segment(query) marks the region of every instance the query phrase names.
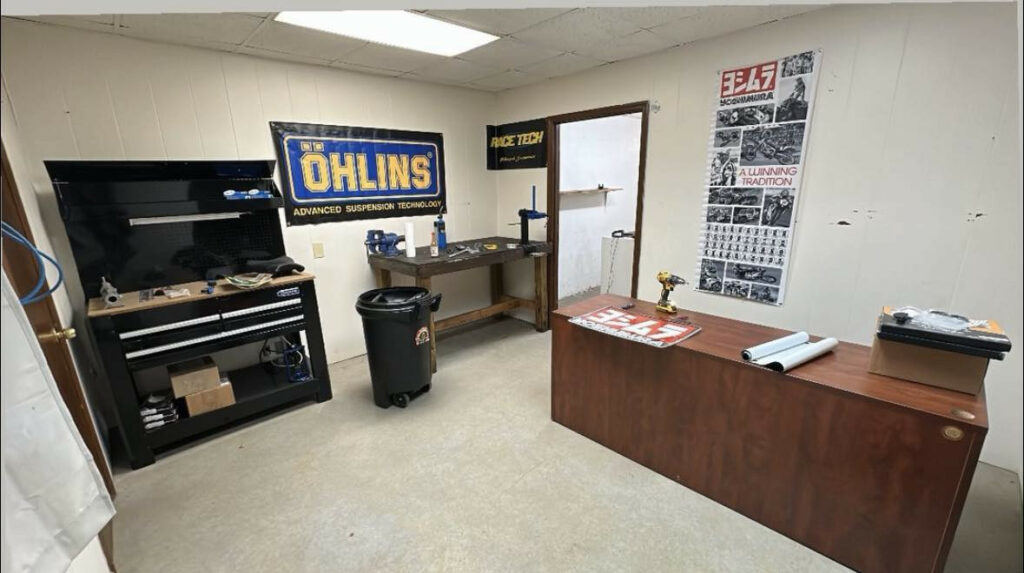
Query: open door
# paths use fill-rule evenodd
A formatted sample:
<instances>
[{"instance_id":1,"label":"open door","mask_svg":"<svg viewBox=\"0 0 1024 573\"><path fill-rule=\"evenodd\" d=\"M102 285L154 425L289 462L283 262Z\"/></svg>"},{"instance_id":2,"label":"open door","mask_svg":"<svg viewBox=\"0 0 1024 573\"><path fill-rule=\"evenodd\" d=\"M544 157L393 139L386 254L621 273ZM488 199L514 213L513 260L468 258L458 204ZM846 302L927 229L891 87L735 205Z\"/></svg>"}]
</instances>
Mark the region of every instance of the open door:
<instances>
[{"instance_id":1,"label":"open door","mask_svg":"<svg viewBox=\"0 0 1024 573\"><path fill-rule=\"evenodd\" d=\"M553 246L548 272L548 296L552 309L598 294L610 293L636 297L637 287L645 174L647 129L649 109L648 101L626 104L548 117L548 240Z\"/></svg>"}]
</instances>

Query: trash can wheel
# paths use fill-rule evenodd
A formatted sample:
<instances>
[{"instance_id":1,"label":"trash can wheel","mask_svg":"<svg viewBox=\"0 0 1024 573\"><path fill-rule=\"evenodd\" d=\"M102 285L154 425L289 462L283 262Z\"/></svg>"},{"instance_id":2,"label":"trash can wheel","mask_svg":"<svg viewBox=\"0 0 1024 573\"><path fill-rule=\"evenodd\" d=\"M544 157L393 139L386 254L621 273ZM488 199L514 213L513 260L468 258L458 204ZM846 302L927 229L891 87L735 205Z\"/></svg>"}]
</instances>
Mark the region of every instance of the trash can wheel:
<instances>
[{"instance_id":1,"label":"trash can wheel","mask_svg":"<svg viewBox=\"0 0 1024 573\"><path fill-rule=\"evenodd\" d=\"M408 406L410 399L408 393L400 393L392 396L392 403L396 406L400 408L405 408Z\"/></svg>"}]
</instances>

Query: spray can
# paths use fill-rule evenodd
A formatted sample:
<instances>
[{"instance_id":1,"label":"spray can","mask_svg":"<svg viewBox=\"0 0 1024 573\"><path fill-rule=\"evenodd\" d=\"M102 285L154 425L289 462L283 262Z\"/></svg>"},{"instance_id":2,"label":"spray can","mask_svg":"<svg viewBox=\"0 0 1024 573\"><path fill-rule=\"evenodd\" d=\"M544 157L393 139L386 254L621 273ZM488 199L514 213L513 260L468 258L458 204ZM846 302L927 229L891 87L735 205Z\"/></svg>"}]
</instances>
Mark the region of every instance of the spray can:
<instances>
[{"instance_id":1,"label":"spray can","mask_svg":"<svg viewBox=\"0 0 1024 573\"><path fill-rule=\"evenodd\" d=\"M447 245L446 230L446 224L443 218L443 214L439 213L434 223L435 232L437 244L439 249L446 249Z\"/></svg>"},{"instance_id":2,"label":"spray can","mask_svg":"<svg viewBox=\"0 0 1024 573\"><path fill-rule=\"evenodd\" d=\"M439 257L439 245L437 239L437 234L432 232L431 236L430 251L430 257Z\"/></svg>"}]
</instances>

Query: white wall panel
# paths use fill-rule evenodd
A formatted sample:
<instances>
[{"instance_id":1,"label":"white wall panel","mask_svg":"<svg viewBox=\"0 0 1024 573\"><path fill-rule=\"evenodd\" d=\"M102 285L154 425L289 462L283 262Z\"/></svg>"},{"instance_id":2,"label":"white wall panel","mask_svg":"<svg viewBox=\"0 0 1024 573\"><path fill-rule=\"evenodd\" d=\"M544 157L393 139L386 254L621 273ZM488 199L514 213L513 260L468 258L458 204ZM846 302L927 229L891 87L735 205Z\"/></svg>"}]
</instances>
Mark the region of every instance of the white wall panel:
<instances>
[{"instance_id":1,"label":"white wall panel","mask_svg":"<svg viewBox=\"0 0 1024 573\"><path fill-rule=\"evenodd\" d=\"M455 235L463 239L494 234L495 177L485 169L484 126L492 120L495 95L482 92L365 75L340 70L155 43L4 19L2 68L5 87L5 135L8 116L16 118L17 135L26 149L27 176L19 183L38 194L42 220L62 262L72 259L41 159L56 157L117 159L127 157L179 159L275 158L268 121L314 122L442 132L446 142L449 224ZM286 252L319 276L317 282L328 360L335 361L364 353L361 323L353 308L357 294L374 286L363 246L366 230L377 227L401 233L404 220L392 219L285 228ZM445 295L440 314L445 316L489 304L488 274L482 271L437 278L433 286ZM419 245L427 244L433 217L416 217L415 222ZM313 260L311 242L324 242L326 257ZM69 288L72 302L81 300L80 287L73 283ZM39 74L39 69L55 69L61 73ZM72 92L76 95L66 104L63 94ZM73 60L76 73L67 73Z\"/></svg>"},{"instance_id":2,"label":"white wall panel","mask_svg":"<svg viewBox=\"0 0 1024 573\"><path fill-rule=\"evenodd\" d=\"M822 68L810 137L786 302L779 308L686 290L675 297L686 308L789 329L802 329L868 344L882 304L912 304L956 310L999 320L1015 340L1022 339L1020 149L1014 129L1019 123L1015 107L1016 33L1013 4L1008 4L843 6L821 10L653 55L498 94L498 122L514 121L640 100L658 101L661 110L650 118L639 286L640 297L653 300L660 289L653 276L662 267L687 275L695 266L707 141L717 70L822 47ZM1004 362L992 362L986 384L991 427L982 459L1020 472L1022 353L1013 351ZM505 171L498 175L497 223L505 223L526 200L530 181L545 189L544 170ZM524 290L527 285L511 283L510 290Z\"/></svg>"}]
</instances>

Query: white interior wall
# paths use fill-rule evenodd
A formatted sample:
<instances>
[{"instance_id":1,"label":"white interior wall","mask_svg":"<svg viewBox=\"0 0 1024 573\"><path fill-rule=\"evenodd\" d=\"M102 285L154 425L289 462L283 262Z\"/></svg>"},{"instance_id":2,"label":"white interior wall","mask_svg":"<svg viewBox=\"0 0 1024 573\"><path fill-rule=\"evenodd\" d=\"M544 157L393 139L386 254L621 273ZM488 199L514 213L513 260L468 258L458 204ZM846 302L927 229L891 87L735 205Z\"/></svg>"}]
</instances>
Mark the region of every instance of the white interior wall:
<instances>
[{"instance_id":1,"label":"white interior wall","mask_svg":"<svg viewBox=\"0 0 1024 573\"><path fill-rule=\"evenodd\" d=\"M16 174L22 194L33 193L38 200L38 215L58 257L69 266L72 257L42 160L47 159L275 159L268 122L276 120L442 132L445 142L449 238L455 240L494 235L495 177L487 170L483 131L492 118L495 95L484 92L374 76L201 49L154 43L97 33L4 19L2 26L2 70L4 93L4 139L17 136L24 155L24 170ZM384 219L284 228L287 253L315 273L328 360L332 362L364 353L363 335L354 305L357 294L374 287L363 244L366 229L379 228L402 233L404 219ZM434 288L445 294L440 317L490 304L486 268L436 278ZM416 237L430 238L432 216L415 217ZM68 288L72 303L83 300L74 276ZM312 259L312 242L324 242L326 257ZM70 304L62 298L63 311L70 312Z\"/></svg>"},{"instance_id":2,"label":"white interior wall","mask_svg":"<svg viewBox=\"0 0 1024 573\"><path fill-rule=\"evenodd\" d=\"M674 296L686 308L784 328L803 330L869 344L881 305L907 304L948 309L1000 321L1015 341L1024 339L1022 320L1022 213L1017 83L1015 79L1017 44L1014 4L1007 4L877 5L832 7L643 58L612 64L576 75L499 93L497 122L513 121L641 100L656 102L661 110L650 117L638 296L650 300L659 295L654 274L663 267L693 279L707 144L718 70L767 60L809 49L824 49L785 304L780 308L686 290ZM990 428L982 460L1021 472L1023 353L1015 349L1004 362L992 362L986 382ZM528 201L529 182L544 190L544 170L518 170L498 174L498 222L503 222ZM509 284L509 291L526 292L529 285ZM539 224L532 231L535 238L545 237Z\"/></svg>"},{"instance_id":3,"label":"white interior wall","mask_svg":"<svg viewBox=\"0 0 1024 573\"><path fill-rule=\"evenodd\" d=\"M635 224L641 126L639 113L561 124L559 133L560 163L559 170L560 190L594 189L601 183L607 188L621 188L621 190L587 195L565 194L561 196L559 215L560 219L558 295L560 299L601 285L602 238L617 229L632 231Z\"/></svg>"}]
</instances>

